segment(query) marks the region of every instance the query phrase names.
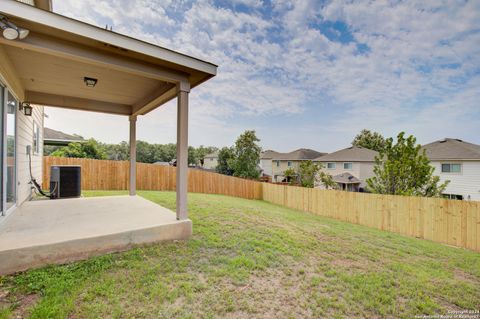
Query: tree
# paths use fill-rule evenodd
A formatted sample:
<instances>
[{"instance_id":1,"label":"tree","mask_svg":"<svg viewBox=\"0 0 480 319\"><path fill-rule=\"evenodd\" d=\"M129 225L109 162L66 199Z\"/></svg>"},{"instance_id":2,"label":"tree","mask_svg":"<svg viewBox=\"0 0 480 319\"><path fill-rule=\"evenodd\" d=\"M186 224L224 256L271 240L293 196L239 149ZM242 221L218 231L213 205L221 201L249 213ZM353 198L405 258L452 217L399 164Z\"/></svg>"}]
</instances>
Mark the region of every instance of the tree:
<instances>
[{"instance_id":1,"label":"tree","mask_svg":"<svg viewBox=\"0 0 480 319\"><path fill-rule=\"evenodd\" d=\"M221 174L228 175L233 175L234 172L232 166L231 168L231 163L234 158L234 151L232 148L228 147L224 147L219 151L218 158L218 163L216 167L216 171Z\"/></svg>"},{"instance_id":2,"label":"tree","mask_svg":"<svg viewBox=\"0 0 480 319\"><path fill-rule=\"evenodd\" d=\"M380 133L369 131L371 130L364 129L358 134L357 134L352 142L353 147L354 146L361 147L373 150L379 152L385 147L385 139Z\"/></svg>"},{"instance_id":3,"label":"tree","mask_svg":"<svg viewBox=\"0 0 480 319\"><path fill-rule=\"evenodd\" d=\"M290 167L284 171L284 176L287 182L291 184L292 184L297 181L296 180L298 177L298 175L294 168Z\"/></svg>"},{"instance_id":4,"label":"tree","mask_svg":"<svg viewBox=\"0 0 480 319\"><path fill-rule=\"evenodd\" d=\"M338 188L338 184L334 181L332 175L329 174L325 172L321 171L318 176L318 181L322 184L323 184L326 189L336 189Z\"/></svg>"},{"instance_id":5,"label":"tree","mask_svg":"<svg viewBox=\"0 0 480 319\"><path fill-rule=\"evenodd\" d=\"M129 143L122 141L121 143L117 144L105 144L104 146L107 156L108 160L120 160L122 161L129 160L130 154L130 152Z\"/></svg>"},{"instance_id":6,"label":"tree","mask_svg":"<svg viewBox=\"0 0 480 319\"><path fill-rule=\"evenodd\" d=\"M384 194L435 197L440 196L445 189L448 183L439 184L439 176L433 176L434 168L425 154L425 151L421 152L421 146L416 144L416 139L414 136L404 137L405 133L401 132L397 137L397 142L394 144L392 137L387 139L384 148L375 159L374 173L374 177L367 179L368 190L375 193Z\"/></svg>"},{"instance_id":7,"label":"tree","mask_svg":"<svg viewBox=\"0 0 480 319\"><path fill-rule=\"evenodd\" d=\"M233 175L238 177L249 178L258 178L260 174L260 169L259 171L258 166L260 159L261 147L256 143L260 141L257 137L254 130L248 130L241 134L238 138L235 143L234 148L234 158L232 161L231 167L233 168Z\"/></svg>"},{"instance_id":8,"label":"tree","mask_svg":"<svg viewBox=\"0 0 480 319\"><path fill-rule=\"evenodd\" d=\"M299 179L301 186L305 187L312 188L315 186L316 178L317 180L317 175L321 169L321 165L312 161L302 161L299 166L298 175L299 175Z\"/></svg>"},{"instance_id":9,"label":"tree","mask_svg":"<svg viewBox=\"0 0 480 319\"><path fill-rule=\"evenodd\" d=\"M107 157L106 153L103 146L94 139L90 139L85 142L77 142L71 143L67 146L58 149L49 155L52 155L50 156L67 157L81 158L102 159L106 159Z\"/></svg>"}]
</instances>

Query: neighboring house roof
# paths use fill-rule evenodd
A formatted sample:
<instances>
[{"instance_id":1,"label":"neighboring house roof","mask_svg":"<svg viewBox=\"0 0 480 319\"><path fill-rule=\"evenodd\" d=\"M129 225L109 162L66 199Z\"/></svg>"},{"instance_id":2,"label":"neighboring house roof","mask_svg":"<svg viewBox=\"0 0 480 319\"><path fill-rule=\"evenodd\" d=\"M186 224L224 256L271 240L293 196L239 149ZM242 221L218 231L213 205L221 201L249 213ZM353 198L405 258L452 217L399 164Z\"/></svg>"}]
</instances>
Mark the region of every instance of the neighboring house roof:
<instances>
[{"instance_id":1,"label":"neighboring house roof","mask_svg":"<svg viewBox=\"0 0 480 319\"><path fill-rule=\"evenodd\" d=\"M81 142L85 140L81 137L76 135L72 135L45 127L44 130L44 145L65 145L65 146L73 142Z\"/></svg>"},{"instance_id":2,"label":"neighboring house roof","mask_svg":"<svg viewBox=\"0 0 480 319\"><path fill-rule=\"evenodd\" d=\"M327 154L310 149L301 148L288 153L282 153L269 150L266 151L261 154L261 159L284 160L312 160L318 157Z\"/></svg>"},{"instance_id":3,"label":"neighboring house roof","mask_svg":"<svg viewBox=\"0 0 480 319\"><path fill-rule=\"evenodd\" d=\"M217 151L212 153L211 153L204 156L204 158L218 158L219 152Z\"/></svg>"},{"instance_id":4,"label":"neighboring house roof","mask_svg":"<svg viewBox=\"0 0 480 319\"><path fill-rule=\"evenodd\" d=\"M155 162L152 164L163 166L170 166L170 162L158 161L156 162Z\"/></svg>"},{"instance_id":5,"label":"neighboring house roof","mask_svg":"<svg viewBox=\"0 0 480 319\"><path fill-rule=\"evenodd\" d=\"M459 139L445 138L445 139L437 141L427 144L421 148L425 150L427 157L431 160L448 160L452 159L459 160L480 160L480 145L475 144L466 142Z\"/></svg>"},{"instance_id":6,"label":"neighboring house roof","mask_svg":"<svg viewBox=\"0 0 480 319\"><path fill-rule=\"evenodd\" d=\"M344 161L353 162L374 162L375 158L378 154L378 152L365 148L354 146L352 146L347 148L325 155L315 159L315 161L326 162L340 162Z\"/></svg>"},{"instance_id":7,"label":"neighboring house roof","mask_svg":"<svg viewBox=\"0 0 480 319\"><path fill-rule=\"evenodd\" d=\"M360 184L361 182L359 179L349 173L346 173L348 172L333 176L332 178L336 183L349 184Z\"/></svg>"}]
</instances>

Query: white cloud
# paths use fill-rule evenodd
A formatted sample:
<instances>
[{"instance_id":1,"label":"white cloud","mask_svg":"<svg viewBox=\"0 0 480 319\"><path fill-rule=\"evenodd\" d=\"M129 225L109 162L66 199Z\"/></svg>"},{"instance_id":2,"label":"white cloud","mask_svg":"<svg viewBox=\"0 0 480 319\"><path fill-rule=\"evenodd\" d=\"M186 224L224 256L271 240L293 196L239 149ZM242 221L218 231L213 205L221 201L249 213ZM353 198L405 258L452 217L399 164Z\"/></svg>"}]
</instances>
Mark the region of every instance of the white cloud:
<instances>
[{"instance_id":1,"label":"white cloud","mask_svg":"<svg viewBox=\"0 0 480 319\"><path fill-rule=\"evenodd\" d=\"M212 1L185 2L152 0L124 1L63 0L54 2L54 7L58 12L95 24L113 24L114 30L219 64L218 76L191 92L191 141L195 144L231 144L235 136L244 129L256 128L262 131L266 140L282 148L305 141L305 147L334 150L336 145L348 143L358 130L365 127L375 129L389 135L404 129L416 135L424 142L448 134L453 137L459 136L480 143L475 130L479 120L480 80L480 1L446 3L434 1L385 2L381 1L332 1L324 4L314 0L274 2L271 14L261 14L266 5L259 0L237 0L233 7L248 6L252 10L241 12L216 6ZM154 141L168 142L175 139L175 106L171 102L140 121L140 137ZM324 21L345 23L351 41L331 41L320 27ZM298 129L296 141L269 119L273 116ZM319 107L323 113L316 126L311 124L311 116ZM266 124L243 125L249 118ZM363 44L364 52L359 51L358 44ZM332 30L340 37L342 30ZM311 137L321 131L322 137ZM294 118L299 123L287 123Z\"/></svg>"}]
</instances>

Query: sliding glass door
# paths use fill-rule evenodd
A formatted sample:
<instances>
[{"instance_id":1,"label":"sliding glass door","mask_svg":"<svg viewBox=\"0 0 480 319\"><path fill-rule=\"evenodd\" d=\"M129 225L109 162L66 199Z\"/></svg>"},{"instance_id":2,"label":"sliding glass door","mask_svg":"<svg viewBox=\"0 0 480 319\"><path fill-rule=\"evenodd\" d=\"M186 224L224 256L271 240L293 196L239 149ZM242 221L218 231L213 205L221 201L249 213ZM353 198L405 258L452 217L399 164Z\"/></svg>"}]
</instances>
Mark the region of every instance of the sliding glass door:
<instances>
[{"instance_id":1,"label":"sliding glass door","mask_svg":"<svg viewBox=\"0 0 480 319\"><path fill-rule=\"evenodd\" d=\"M6 166L7 170L6 175L6 188L5 192L6 200L6 211L16 203L16 149L16 111L18 108L18 102L8 90L7 96L5 129L6 135L6 145L7 143L6 157L7 161Z\"/></svg>"},{"instance_id":2,"label":"sliding glass door","mask_svg":"<svg viewBox=\"0 0 480 319\"><path fill-rule=\"evenodd\" d=\"M0 133L1 149L0 147L1 159L0 194L1 200L0 204L1 212L0 216L5 216L8 210L16 204L16 173L17 169L16 150L16 111L18 107L18 102L15 98L4 86L0 85L0 104L1 108L0 117Z\"/></svg>"}]
</instances>

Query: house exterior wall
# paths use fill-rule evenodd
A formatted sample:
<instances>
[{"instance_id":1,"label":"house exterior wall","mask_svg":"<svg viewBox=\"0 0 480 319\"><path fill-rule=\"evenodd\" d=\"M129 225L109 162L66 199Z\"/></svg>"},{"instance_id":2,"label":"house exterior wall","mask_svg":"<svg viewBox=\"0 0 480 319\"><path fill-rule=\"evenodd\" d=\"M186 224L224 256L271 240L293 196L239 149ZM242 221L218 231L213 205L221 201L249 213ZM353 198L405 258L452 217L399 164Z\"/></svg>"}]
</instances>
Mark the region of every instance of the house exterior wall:
<instances>
[{"instance_id":1,"label":"house exterior wall","mask_svg":"<svg viewBox=\"0 0 480 319\"><path fill-rule=\"evenodd\" d=\"M331 162L321 162L323 166L322 172L323 171L333 176L338 175L344 173L349 173L357 178L361 181L360 187L366 187L366 180L374 175L373 172L374 162L335 162L329 161ZM335 169L327 169L327 163L335 163ZM344 169L344 163L352 163L352 169Z\"/></svg>"},{"instance_id":2,"label":"house exterior wall","mask_svg":"<svg viewBox=\"0 0 480 319\"><path fill-rule=\"evenodd\" d=\"M263 172L263 174L270 176L272 176L273 173L272 168L272 159L261 159L260 162L260 167L262 168Z\"/></svg>"},{"instance_id":3,"label":"house exterior wall","mask_svg":"<svg viewBox=\"0 0 480 319\"><path fill-rule=\"evenodd\" d=\"M458 195L462 195L467 200L469 195L471 200L480 201L480 160L476 161L465 161L451 160L437 161L431 161L431 165L435 167L434 175L438 175L442 183L447 180L451 181L444 192L445 194ZM441 164L448 164L461 164L461 173L441 173Z\"/></svg>"},{"instance_id":4,"label":"house exterior wall","mask_svg":"<svg viewBox=\"0 0 480 319\"><path fill-rule=\"evenodd\" d=\"M207 157L203 159L205 160L204 161L203 168L208 169L215 169L218 164L218 158L211 157Z\"/></svg>"},{"instance_id":5,"label":"house exterior wall","mask_svg":"<svg viewBox=\"0 0 480 319\"><path fill-rule=\"evenodd\" d=\"M288 168L292 168L296 171L297 171L302 160L277 160L273 159L271 164L272 168L272 181L277 182L281 182L284 178L284 173ZM288 162L291 162L292 166L288 166ZM279 162L279 166L277 166L277 161Z\"/></svg>"},{"instance_id":6,"label":"house exterior wall","mask_svg":"<svg viewBox=\"0 0 480 319\"><path fill-rule=\"evenodd\" d=\"M17 159L17 206L21 205L22 203L31 198L32 193L30 181L29 163L29 159L26 146L31 145L32 171L32 175L40 185L42 181L43 142L44 112L44 108L41 106L34 105L33 108L32 116L25 116L22 111L17 110L17 131L16 129L17 139L16 153ZM35 152L33 144L34 138L34 121L39 128L39 153Z\"/></svg>"}]
</instances>

